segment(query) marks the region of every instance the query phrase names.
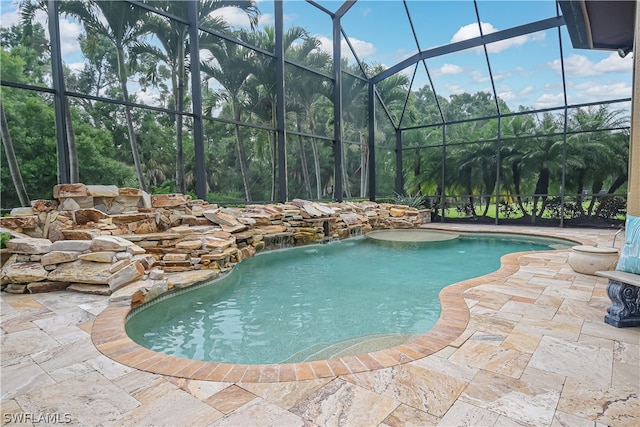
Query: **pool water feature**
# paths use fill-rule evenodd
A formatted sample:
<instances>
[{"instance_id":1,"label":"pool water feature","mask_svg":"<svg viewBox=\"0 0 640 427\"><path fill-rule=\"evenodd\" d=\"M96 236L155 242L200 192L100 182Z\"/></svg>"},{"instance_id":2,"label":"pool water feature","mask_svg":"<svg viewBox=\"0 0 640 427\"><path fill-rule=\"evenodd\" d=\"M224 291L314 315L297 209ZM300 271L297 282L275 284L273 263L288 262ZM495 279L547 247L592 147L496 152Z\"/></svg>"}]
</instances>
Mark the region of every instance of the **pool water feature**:
<instances>
[{"instance_id":1,"label":"pool water feature","mask_svg":"<svg viewBox=\"0 0 640 427\"><path fill-rule=\"evenodd\" d=\"M498 270L501 255L514 252L557 248L559 242L521 236L517 238L493 235L463 236L446 242L392 242L361 238L327 244L301 247L265 253L238 264L230 274L209 284L144 306L131 313L125 326L129 337L144 347L169 355L199 360L243 364L263 364L310 361L373 351L397 345L429 330L440 317L439 292L444 286Z\"/></svg>"}]
</instances>

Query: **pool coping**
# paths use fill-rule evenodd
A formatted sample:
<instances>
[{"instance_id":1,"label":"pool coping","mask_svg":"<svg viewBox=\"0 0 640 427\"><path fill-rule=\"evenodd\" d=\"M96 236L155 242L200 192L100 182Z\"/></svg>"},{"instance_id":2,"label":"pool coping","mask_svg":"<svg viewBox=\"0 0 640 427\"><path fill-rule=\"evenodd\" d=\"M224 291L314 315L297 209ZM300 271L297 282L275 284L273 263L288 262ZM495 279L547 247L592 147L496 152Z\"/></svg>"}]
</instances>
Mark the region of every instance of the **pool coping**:
<instances>
[{"instance_id":1,"label":"pool coping","mask_svg":"<svg viewBox=\"0 0 640 427\"><path fill-rule=\"evenodd\" d=\"M439 319L431 329L406 343L378 351L317 361L275 364L236 364L195 360L162 354L146 348L135 342L126 334L125 325L128 315L132 309L129 305L111 304L97 316L92 326L91 337L94 345L102 354L117 362L135 369L167 376L206 381L269 383L318 379L378 370L408 363L433 354L454 343L466 330L470 317L470 312L463 295L465 291L475 286L503 279L517 272L521 266L518 260L521 256L541 251L530 251L507 254L501 257L501 267L494 272L447 286L440 291L441 314ZM515 234L554 238L559 237L542 233L529 233L524 232L500 232L500 234Z\"/></svg>"}]
</instances>

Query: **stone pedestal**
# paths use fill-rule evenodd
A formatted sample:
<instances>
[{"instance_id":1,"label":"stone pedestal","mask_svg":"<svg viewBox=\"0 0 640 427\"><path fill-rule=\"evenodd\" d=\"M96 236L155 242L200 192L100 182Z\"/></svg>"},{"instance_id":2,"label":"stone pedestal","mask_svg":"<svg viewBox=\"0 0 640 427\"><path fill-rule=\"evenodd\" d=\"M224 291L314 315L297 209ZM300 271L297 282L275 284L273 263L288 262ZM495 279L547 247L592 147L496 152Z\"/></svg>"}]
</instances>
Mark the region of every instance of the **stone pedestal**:
<instances>
[{"instance_id":1,"label":"stone pedestal","mask_svg":"<svg viewBox=\"0 0 640 427\"><path fill-rule=\"evenodd\" d=\"M618 260L618 249L609 247L585 246L576 246L572 247L572 251L569 256L568 261L569 265L577 272L594 276L596 271L601 271L614 270Z\"/></svg>"},{"instance_id":2,"label":"stone pedestal","mask_svg":"<svg viewBox=\"0 0 640 427\"><path fill-rule=\"evenodd\" d=\"M607 314L604 319L605 323L609 324L616 327L627 327L640 326L640 287L615 280L610 278L607 288L607 293L612 303L607 309Z\"/></svg>"}]
</instances>

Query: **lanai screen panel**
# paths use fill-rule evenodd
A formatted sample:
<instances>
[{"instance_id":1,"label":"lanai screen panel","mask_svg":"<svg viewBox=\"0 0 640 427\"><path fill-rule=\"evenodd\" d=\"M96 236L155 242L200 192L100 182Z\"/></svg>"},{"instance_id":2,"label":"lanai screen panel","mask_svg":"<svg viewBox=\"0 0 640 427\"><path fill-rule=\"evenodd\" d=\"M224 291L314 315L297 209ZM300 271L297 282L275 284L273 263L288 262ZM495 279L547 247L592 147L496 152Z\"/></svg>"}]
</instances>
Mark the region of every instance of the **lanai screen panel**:
<instances>
[{"instance_id":1,"label":"lanai screen panel","mask_svg":"<svg viewBox=\"0 0 640 427\"><path fill-rule=\"evenodd\" d=\"M332 19L326 12L307 2L296 0L283 1L284 19L285 49L285 59L301 63L317 71L331 74L333 67L332 59L333 51L333 30ZM303 37L291 40L292 34L303 34ZM318 48L308 53L309 43ZM336 2L331 2L335 7ZM308 39L305 45L304 39ZM287 43L288 39L292 43Z\"/></svg>"},{"instance_id":2,"label":"lanai screen panel","mask_svg":"<svg viewBox=\"0 0 640 427\"><path fill-rule=\"evenodd\" d=\"M555 72L550 65L554 61L559 60L560 56L557 29L552 29L529 34L521 44L509 46L500 42L487 45L488 56L491 66L498 98L505 102L501 109L501 113L506 114L524 109L530 110L542 108L561 107L565 104L562 94L562 75ZM514 62L514 55L518 57Z\"/></svg>"},{"instance_id":3,"label":"lanai screen panel","mask_svg":"<svg viewBox=\"0 0 640 427\"><path fill-rule=\"evenodd\" d=\"M562 27L562 40L565 57L564 66L567 84L567 96L569 105L597 102L613 99L627 98L631 96L631 86L633 62L633 54L629 54L625 58L621 58L617 52L613 51L581 50L573 49L566 27ZM552 62L551 66L555 73L560 73L561 69L559 62Z\"/></svg>"},{"instance_id":4,"label":"lanai screen panel","mask_svg":"<svg viewBox=\"0 0 640 427\"><path fill-rule=\"evenodd\" d=\"M342 19L341 23L351 44L354 48L359 59L371 65L380 65L387 68L399 62L417 51L412 35L403 2L399 1L358 1L350 9ZM346 49L343 42L343 51Z\"/></svg>"},{"instance_id":5,"label":"lanai screen panel","mask_svg":"<svg viewBox=\"0 0 640 427\"><path fill-rule=\"evenodd\" d=\"M2 105L4 110L16 157L19 165L33 164L37 172L23 170L23 179L27 194L32 201L39 198L52 199L51 190L57 182L56 169L56 138L53 112L49 107L53 101L51 95L15 88L1 87ZM2 207L10 207L21 206L12 183L4 148L0 154L2 183L1 192ZM38 116L38 121L32 118Z\"/></svg>"},{"instance_id":6,"label":"lanai screen panel","mask_svg":"<svg viewBox=\"0 0 640 427\"><path fill-rule=\"evenodd\" d=\"M400 128L438 124L442 123L443 119L441 109L442 104L433 89L430 78L430 73L424 61L420 61L410 68L411 72L407 77L410 79L411 86L409 98L399 124Z\"/></svg>"}]
</instances>

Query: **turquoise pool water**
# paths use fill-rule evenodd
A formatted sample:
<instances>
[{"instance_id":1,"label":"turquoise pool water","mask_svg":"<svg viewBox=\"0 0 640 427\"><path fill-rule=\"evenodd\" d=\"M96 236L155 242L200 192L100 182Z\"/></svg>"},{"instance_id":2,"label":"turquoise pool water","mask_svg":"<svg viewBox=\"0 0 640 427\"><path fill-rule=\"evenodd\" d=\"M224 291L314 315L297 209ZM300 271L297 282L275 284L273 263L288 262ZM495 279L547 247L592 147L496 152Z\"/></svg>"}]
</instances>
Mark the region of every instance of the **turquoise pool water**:
<instances>
[{"instance_id":1,"label":"turquoise pool water","mask_svg":"<svg viewBox=\"0 0 640 427\"><path fill-rule=\"evenodd\" d=\"M126 323L126 331L133 340L150 349L170 355L200 360L233 363L262 364L316 360L390 347L429 330L440 317L439 292L444 286L498 270L501 255L522 251L550 249L559 243L525 237L517 238L495 235L476 237L462 237L446 242L413 243L381 242L366 238L290 249L265 253L238 264L230 274L212 283L149 305L134 313Z\"/></svg>"}]
</instances>

